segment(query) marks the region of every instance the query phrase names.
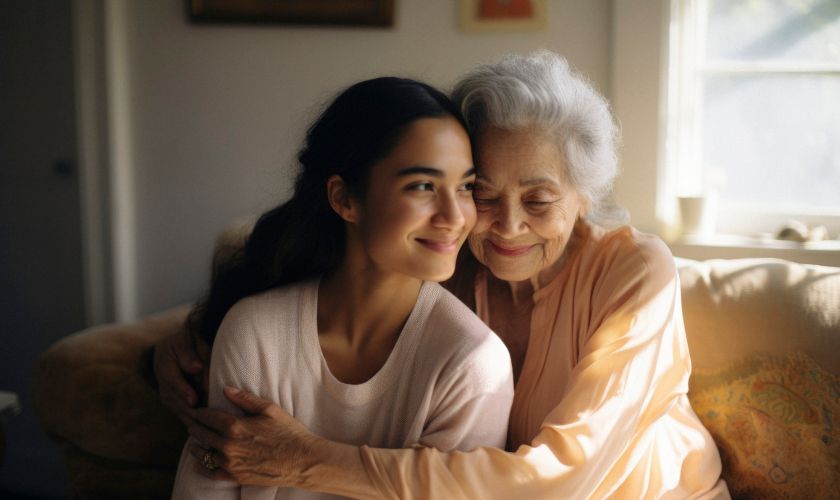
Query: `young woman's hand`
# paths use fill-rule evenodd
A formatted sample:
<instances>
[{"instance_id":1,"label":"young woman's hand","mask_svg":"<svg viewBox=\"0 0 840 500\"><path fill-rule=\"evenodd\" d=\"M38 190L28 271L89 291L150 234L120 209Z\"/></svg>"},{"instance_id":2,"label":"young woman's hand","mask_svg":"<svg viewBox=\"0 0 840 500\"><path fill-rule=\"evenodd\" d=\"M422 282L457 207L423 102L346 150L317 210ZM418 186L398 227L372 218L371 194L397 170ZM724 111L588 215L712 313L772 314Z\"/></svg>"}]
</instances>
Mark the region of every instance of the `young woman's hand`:
<instances>
[{"instance_id":1,"label":"young woman's hand","mask_svg":"<svg viewBox=\"0 0 840 500\"><path fill-rule=\"evenodd\" d=\"M191 409L205 399L208 385L208 373L210 348L202 342L194 343L188 331L184 328L176 334L161 341L155 346L153 363L154 373L158 383L161 402L171 411L187 426L194 424L190 415Z\"/></svg>"}]
</instances>

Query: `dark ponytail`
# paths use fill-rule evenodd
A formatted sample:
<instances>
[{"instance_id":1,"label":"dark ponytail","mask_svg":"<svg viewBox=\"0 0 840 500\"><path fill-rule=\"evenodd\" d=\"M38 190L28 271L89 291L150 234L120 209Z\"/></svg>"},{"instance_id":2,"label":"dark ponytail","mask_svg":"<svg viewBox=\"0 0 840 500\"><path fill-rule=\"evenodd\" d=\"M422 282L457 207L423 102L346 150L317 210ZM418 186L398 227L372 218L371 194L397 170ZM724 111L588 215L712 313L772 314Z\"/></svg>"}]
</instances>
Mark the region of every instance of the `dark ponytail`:
<instances>
[{"instance_id":1,"label":"dark ponytail","mask_svg":"<svg viewBox=\"0 0 840 500\"><path fill-rule=\"evenodd\" d=\"M365 197L370 168L392 150L409 124L421 118L451 116L464 123L457 110L443 93L421 82L393 77L383 77L357 83L338 95L307 132L304 146L298 155L300 169L292 198L263 214L258 220L245 245L214 273L209 293L191 312L188 319L188 328L211 345L226 313L239 299L278 286L312 278L338 267L345 253L346 238L344 222L332 209L327 198L326 184L331 175L340 175L354 196Z\"/></svg>"}]
</instances>

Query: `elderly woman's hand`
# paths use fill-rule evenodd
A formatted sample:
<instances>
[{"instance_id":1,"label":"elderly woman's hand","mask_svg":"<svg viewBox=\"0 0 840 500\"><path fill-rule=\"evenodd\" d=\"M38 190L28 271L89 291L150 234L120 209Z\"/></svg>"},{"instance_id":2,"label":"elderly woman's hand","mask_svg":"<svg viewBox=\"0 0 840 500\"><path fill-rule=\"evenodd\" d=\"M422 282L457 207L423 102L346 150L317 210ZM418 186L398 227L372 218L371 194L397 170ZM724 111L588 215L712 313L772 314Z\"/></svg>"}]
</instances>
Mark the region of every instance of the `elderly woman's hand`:
<instances>
[{"instance_id":1,"label":"elderly woman's hand","mask_svg":"<svg viewBox=\"0 0 840 500\"><path fill-rule=\"evenodd\" d=\"M200 463L210 449L213 461L220 467L214 471L201 467L201 473L216 479L228 479L243 484L270 486L285 486L306 487L305 472L320 463L321 450L330 444L309 432L306 428L277 405L248 392L226 387L224 395L245 412L245 416L237 417L223 411L209 408L202 408L191 411L191 415L197 424L189 427L189 433L197 443L191 446L190 452Z\"/></svg>"},{"instance_id":2,"label":"elderly woman's hand","mask_svg":"<svg viewBox=\"0 0 840 500\"><path fill-rule=\"evenodd\" d=\"M166 338L155 345L153 363L154 373L158 383L161 402L171 411L187 426L193 425L189 412L206 396L210 348L202 342L195 344L188 331L184 328L176 334Z\"/></svg>"}]
</instances>

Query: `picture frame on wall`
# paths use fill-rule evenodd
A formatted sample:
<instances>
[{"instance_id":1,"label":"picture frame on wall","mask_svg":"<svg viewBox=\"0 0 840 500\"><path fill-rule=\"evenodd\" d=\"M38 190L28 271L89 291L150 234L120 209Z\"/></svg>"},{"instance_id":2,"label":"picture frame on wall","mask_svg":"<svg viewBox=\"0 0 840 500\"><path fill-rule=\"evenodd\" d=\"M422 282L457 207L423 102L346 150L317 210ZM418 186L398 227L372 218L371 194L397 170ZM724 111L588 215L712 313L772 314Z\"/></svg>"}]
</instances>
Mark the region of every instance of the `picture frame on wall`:
<instances>
[{"instance_id":1,"label":"picture frame on wall","mask_svg":"<svg viewBox=\"0 0 840 500\"><path fill-rule=\"evenodd\" d=\"M297 25L357 26L370 27L392 27L394 20L394 0L186 0L189 18L194 22L221 23L267 23Z\"/></svg>"},{"instance_id":2,"label":"picture frame on wall","mask_svg":"<svg viewBox=\"0 0 840 500\"><path fill-rule=\"evenodd\" d=\"M548 26L548 0L459 0L459 19L460 29L467 33L523 33L545 31Z\"/></svg>"}]
</instances>

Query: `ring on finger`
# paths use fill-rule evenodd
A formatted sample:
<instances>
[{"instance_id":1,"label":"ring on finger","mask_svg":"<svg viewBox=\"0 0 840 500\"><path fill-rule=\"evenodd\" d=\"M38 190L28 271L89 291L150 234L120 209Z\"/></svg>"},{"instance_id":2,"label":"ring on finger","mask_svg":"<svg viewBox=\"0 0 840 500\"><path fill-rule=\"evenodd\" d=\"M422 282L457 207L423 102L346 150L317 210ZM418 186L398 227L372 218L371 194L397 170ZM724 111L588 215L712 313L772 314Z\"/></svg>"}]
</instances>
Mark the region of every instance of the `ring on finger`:
<instances>
[{"instance_id":1,"label":"ring on finger","mask_svg":"<svg viewBox=\"0 0 840 500\"><path fill-rule=\"evenodd\" d=\"M202 466L211 471L218 470L219 466L216 462L213 457L213 449L207 449L205 453L202 457L200 462Z\"/></svg>"}]
</instances>

